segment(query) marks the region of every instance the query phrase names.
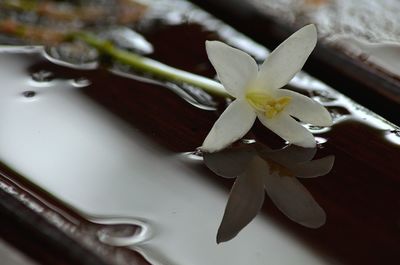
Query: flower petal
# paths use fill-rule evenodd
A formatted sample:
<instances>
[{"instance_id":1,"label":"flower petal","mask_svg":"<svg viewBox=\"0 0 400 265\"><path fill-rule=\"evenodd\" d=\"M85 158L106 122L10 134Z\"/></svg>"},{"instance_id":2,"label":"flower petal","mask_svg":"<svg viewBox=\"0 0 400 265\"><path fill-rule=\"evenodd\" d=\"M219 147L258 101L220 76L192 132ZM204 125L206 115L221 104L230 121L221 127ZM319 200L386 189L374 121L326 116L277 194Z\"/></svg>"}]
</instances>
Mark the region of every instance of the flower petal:
<instances>
[{"instance_id":1,"label":"flower petal","mask_svg":"<svg viewBox=\"0 0 400 265\"><path fill-rule=\"evenodd\" d=\"M264 172L268 169L264 161L257 157L253 157L255 158L251 161L247 170L244 174L238 177L233 186L227 203L222 221L217 234L217 243L228 241L233 238L249 223L250 223L260 210L264 201L265 194L264 189L264 178L262 172Z\"/></svg>"},{"instance_id":2,"label":"flower petal","mask_svg":"<svg viewBox=\"0 0 400 265\"><path fill-rule=\"evenodd\" d=\"M203 143L201 150L208 152L215 152L220 150L224 148L245 135L251 128L255 120L256 115L253 109L249 106L245 100L237 99L229 105L219 118L215 123Z\"/></svg>"},{"instance_id":3,"label":"flower petal","mask_svg":"<svg viewBox=\"0 0 400 265\"><path fill-rule=\"evenodd\" d=\"M261 67L256 83L259 88L273 89L277 89L282 87L288 83L293 78L296 73L300 71L316 44L317 40L317 34L315 26L311 24L302 28L289 37L289 38L279 45L267 58Z\"/></svg>"},{"instance_id":4,"label":"flower petal","mask_svg":"<svg viewBox=\"0 0 400 265\"><path fill-rule=\"evenodd\" d=\"M335 158L333 155L322 158L314 160L307 162L297 164L293 164L288 166L288 169L292 172L298 177L305 178L311 178L321 176L328 174L331 170L333 166Z\"/></svg>"},{"instance_id":5,"label":"flower petal","mask_svg":"<svg viewBox=\"0 0 400 265\"><path fill-rule=\"evenodd\" d=\"M290 219L297 223L310 228L317 228L326 223L326 215L323 209L321 208L308 191L295 177L278 176L274 174L266 176L265 181L265 188L267 193L278 209Z\"/></svg>"},{"instance_id":6,"label":"flower petal","mask_svg":"<svg viewBox=\"0 0 400 265\"><path fill-rule=\"evenodd\" d=\"M248 165L252 159L256 154L256 152L252 144L248 144L237 147L229 148L213 153L204 153L203 157L205 165L216 174L220 176L230 178L237 177L243 173L247 169Z\"/></svg>"},{"instance_id":7,"label":"flower petal","mask_svg":"<svg viewBox=\"0 0 400 265\"><path fill-rule=\"evenodd\" d=\"M278 163L283 165L287 165L301 163L311 161L317 152L317 148L304 148L299 146L293 145L289 145L282 149L273 150L259 143L258 146L262 146L258 150L259 155L264 158L272 160Z\"/></svg>"},{"instance_id":8,"label":"flower petal","mask_svg":"<svg viewBox=\"0 0 400 265\"><path fill-rule=\"evenodd\" d=\"M258 114L258 117L262 124L278 135L285 140L292 144L307 148L312 148L316 146L316 143L314 137L310 132L291 117L283 112L272 118L267 118L262 114Z\"/></svg>"},{"instance_id":9,"label":"flower petal","mask_svg":"<svg viewBox=\"0 0 400 265\"><path fill-rule=\"evenodd\" d=\"M244 52L218 41L206 41L206 49L208 57L216 71L219 79L229 94L237 98L240 98L244 96L244 91L247 85L256 78L258 71L258 66L254 59L251 56Z\"/></svg>"},{"instance_id":10,"label":"flower petal","mask_svg":"<svg viewBox=\"0 0 400 265\"><path fill-rule=\"evenodd\" d=\"M278 97L290 97L291 99L290 103L285 107L285 111L291 115L299 119L304 122L319 126L332 126L332 119L329 113L326 108L322 105L315 101L310 98L293 91L285 89L278 89L275 95Z\"/></svg>"}]
</instances>

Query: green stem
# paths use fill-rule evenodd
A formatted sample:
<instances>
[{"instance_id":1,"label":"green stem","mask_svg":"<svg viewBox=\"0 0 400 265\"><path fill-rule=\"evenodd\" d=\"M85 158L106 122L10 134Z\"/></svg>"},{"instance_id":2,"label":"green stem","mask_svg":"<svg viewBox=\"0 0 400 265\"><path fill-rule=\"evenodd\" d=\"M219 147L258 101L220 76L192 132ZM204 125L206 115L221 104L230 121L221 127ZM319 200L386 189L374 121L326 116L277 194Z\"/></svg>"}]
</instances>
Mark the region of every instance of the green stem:
<instances>
[{"instance_id":1,"label":"green stem","mask_svg":"<svg viewBox=\"0 0 400 265\"><path fill-rule=\"evenodd\" d=\"M80 32L78 33L73 33L72 38L78 39L83 41L89 45L95 48L100 52L109 56L116 60L133 68L139 71L152 74L157 77L163 79L174 82L190 84L216 96L223 97L231 97L229 95L221 84L213 80L171 67L154 60L118 48L108 41L100 39L91 34Z\"/></svg>"},{"instance_id":2,"label":"green stem","mask_svg":"<svg viewBox=\"0 0 400 265\"><path fill-rule=\"evenodd\" d=\"M7 0L2 3L3 7L17 9L21 11L27 12L31 11L35 11L37 9L38 3L36 0L21 0L17 1Z\"/></svg>"}]
</instances>

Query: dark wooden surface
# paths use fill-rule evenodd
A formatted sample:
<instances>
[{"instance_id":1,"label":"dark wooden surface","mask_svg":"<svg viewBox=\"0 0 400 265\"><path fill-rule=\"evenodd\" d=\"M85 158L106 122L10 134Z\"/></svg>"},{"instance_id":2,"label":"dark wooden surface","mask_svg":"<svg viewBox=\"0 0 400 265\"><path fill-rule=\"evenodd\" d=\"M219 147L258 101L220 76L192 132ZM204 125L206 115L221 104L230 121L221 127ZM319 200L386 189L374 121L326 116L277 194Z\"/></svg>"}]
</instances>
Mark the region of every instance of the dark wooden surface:
<instances>
[{"instance_id":1,"label":"dark wooden surface","mask_svg":"<svg viewBox=\"0 0 400 265\"><path fill-rule=\"evenodd\" d=\"M334 261L343 264L396 264L400 262L400 254L398 250L400 243L399 215L400 201L400 171L398 164L400 157L400 148L384 139L387 132L375 128L350 116L348 121L335 125L331 131L320 136L329 140L319 151L319 155L335 155L336 161L332 172L327 176L302 182L326 211L328 216L327 224L319 230L310 230L292 222L280 213L268 198L265 203L263 213L268 218L273 218L284 228L308 245ZM163 86L149 84L113 75L104 70L82 72L53 65L44 61L40 61L31 66L30 71L49 70L59 78L78 78L83 75L91 81L92 85L82 90L84 94L138 129L151 140L171 152L182 152L191 151L199 145L220 113L201 110L190 105ZM98 257L67 237L60 231L5 192L0 191L0 232L1 236L43 264L105 264ZM176 67L210 77L215 74L204 52L204 40L216 38L216 34L205 30L195 25L185 24L155 29L145 36L155 45L154 58ZM322 77L333 68L337 73L334 80L327 79L339 89L346 84L346 90L369 91L376 102L385 102L386 106L382 109L388 118L399 117L395 111L397 104L385 97L365 88L360 80L340 72L348 68L357 71L349 60L334 56L333 52L320 45L307 68ZM207 6L240 29L266 44L275 44L288 34L287 30L271 22L267 30L257 17L251 16L247 21L233 13L229 13L230 5L226 7L224 13L210 1ZM259 140L268 135L268 131L258 124L253 132ZM196 168L209 178L216 178L204 166L187 165ZM385 86L387 81L373 75L378 86ZM230 186L232 182L216 180L216 185ZM370 108L375 106L360 92ZM334 57L338 58L335 64L326 63ZM162 99L155 104L153 98ZM339 72L338 65L344 65ZM3 170L3 174L11 174Z\"/></svg>"}]
</instances>

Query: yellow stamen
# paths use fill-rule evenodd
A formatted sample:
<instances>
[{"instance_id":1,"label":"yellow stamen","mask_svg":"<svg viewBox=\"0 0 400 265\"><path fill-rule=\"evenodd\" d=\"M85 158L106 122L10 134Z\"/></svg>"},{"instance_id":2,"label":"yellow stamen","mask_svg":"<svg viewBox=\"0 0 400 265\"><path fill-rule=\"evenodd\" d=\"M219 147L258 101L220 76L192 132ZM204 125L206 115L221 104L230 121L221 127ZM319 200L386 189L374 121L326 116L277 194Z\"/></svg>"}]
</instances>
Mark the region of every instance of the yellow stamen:
<instances>
[{"instance_id":1,"label":"yellow stamen","mask_svg":"<svg viewBox=\"0 0 400 265\"><path fill-rule=\"evenodd\" d=\"M293 177L295 176L293 172L286 167L270 159L266 159L267 162L270 167L270 169L271 173L275 173L279 176L282 177L284 176L289 177Z\"/></svg>"},{"instance_id":2,"label":"yellow stamen","mask_svg":"<svg viewBox=\"0 0 400 265\"><path fill-rule=\"evenodd\" d=\"M291 99L290 97L286 97L274 98L263 91L251 91L246 93L246 98L250 105L258 111L262 112L268 118L273 118L279 113L290 103Z\"/></svg>"}]
</instances>

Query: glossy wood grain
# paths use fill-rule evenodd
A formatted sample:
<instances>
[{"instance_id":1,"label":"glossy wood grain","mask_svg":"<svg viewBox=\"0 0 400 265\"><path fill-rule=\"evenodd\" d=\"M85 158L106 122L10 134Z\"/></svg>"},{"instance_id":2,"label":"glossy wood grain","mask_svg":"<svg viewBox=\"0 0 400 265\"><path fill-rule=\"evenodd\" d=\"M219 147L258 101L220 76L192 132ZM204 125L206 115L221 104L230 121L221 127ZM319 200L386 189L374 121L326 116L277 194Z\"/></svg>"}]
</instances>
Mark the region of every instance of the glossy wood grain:
<instances>
[{"instance_id":1,"label":"glossy wood grain","mask_svg":"<svg viewBox=\"0 0 400 265\"><path fill-rule=\"evenodd\" d=\"M273 219L281 227L328 259L339 264L396 264L400 262L398 247L400 243L400 168L398 164L400 157L400 147L384 138L389 132L375 127L366 120L350 115L345 106L330 106L344 109L345 121L338 122L330 131L317 135L328 141L319 147L318 156L334 155L336 160L333 170L326 176L302 182L326 211L328 218L326 225L317 230L305 228L289 220L267 198L262 213L265 217ZM200 145L221 111L207 111L194 107L162 85L157 85L115 75L104 69L83 71L57 66L44 60L38 60L27 69L31 73L41 70L51 71L58 79L75 79L83 77L91 81L91 85L81 90L84 95L124 120L151 141L171 153L191 152ZM80 245L79 240L71 240L37 214L28 209L9 194L0 190L1 235L44 264L105 264L104 257L100 258ZM214 72L204 51L204 40L218 38L217 34L206 30L198 25L182 24L156 28L144 33L155 47L155 52L152 57L170 65L213 78ZM325 62L337 57L321 46L317 50L308 68L323 77L333 67L337 74L332 82L339 91L345 82L350 90L364 89L364 80L360 83L354 75L350 80L339 72L337 64L330 65ZM3 166L0 170L3 175L14 180L26 190L48 203L50 209L61 209L82 222L84 218L52 197ZM261 34L260 18L251 16L247 22L231 22L242 30L266 43L271 43L267 36L275 36L275 41L280 39L288 32L274 24ZM282 147L282 141L257 123L249 136ZM210 172L203 164L187 164L183 166L192 168L227 190L233 182L221 179ZM391 107L397 104L383 96L376 99L386 103L386 117L397 117ZM140 256L131 252L133 264L146 264ZM358 70L346 58L336 63ZM391 86L387 80L376 79L376 85ZM317 62L324 62L323 66L316 67ZM221 102L219 110L226 106Z\"/></svg>"}]
</instances>

